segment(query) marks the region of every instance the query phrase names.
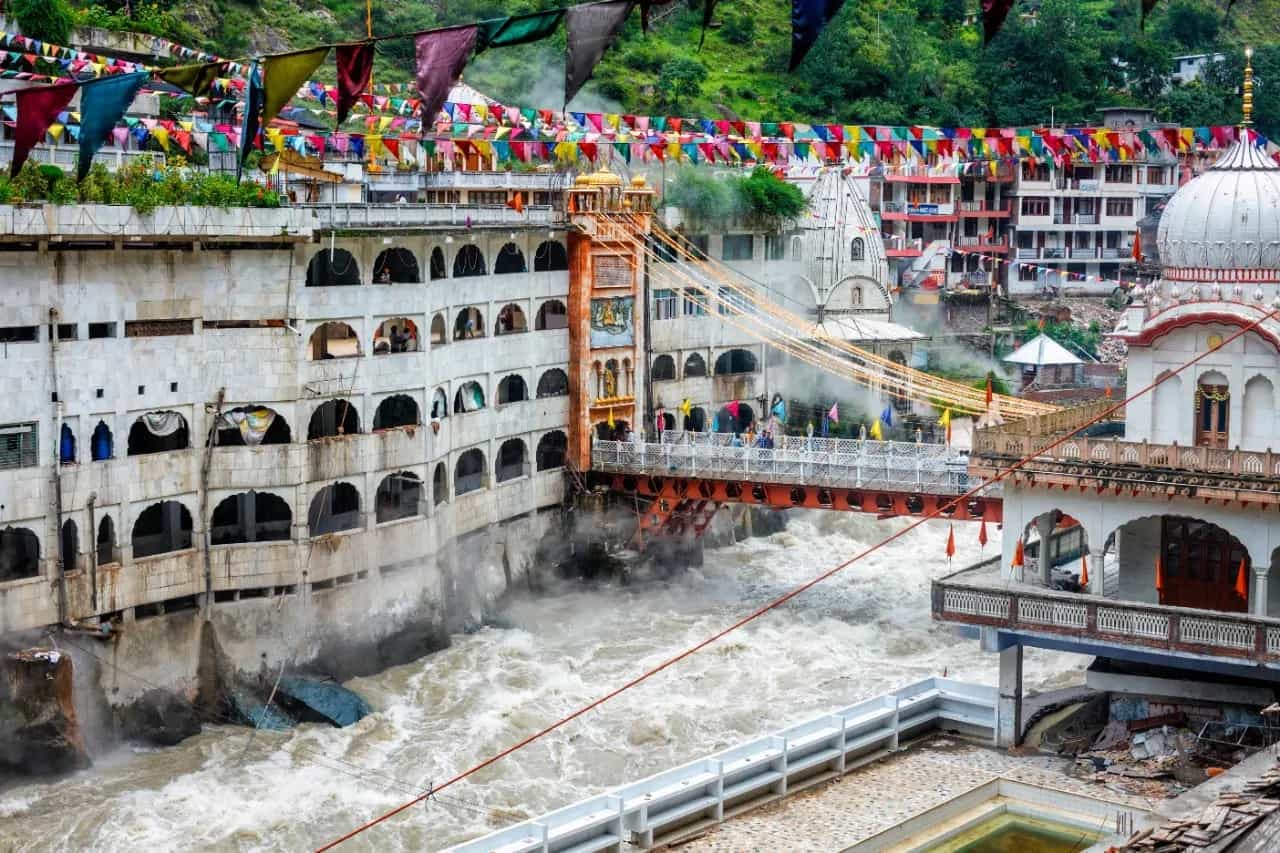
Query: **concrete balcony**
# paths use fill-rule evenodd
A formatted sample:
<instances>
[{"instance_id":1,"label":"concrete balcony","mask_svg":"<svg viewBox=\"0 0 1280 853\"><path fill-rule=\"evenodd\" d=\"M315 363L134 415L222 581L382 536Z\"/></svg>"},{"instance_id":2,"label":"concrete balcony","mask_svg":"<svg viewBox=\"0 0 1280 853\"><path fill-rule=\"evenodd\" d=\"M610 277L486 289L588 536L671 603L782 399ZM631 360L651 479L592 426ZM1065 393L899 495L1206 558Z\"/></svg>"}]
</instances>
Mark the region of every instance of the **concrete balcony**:
<instances>
[{"instance_id":1,"label":"concrete balcony","mask_svg":"<svg viewBox=\"0 0 1280 853\"><path fill-rule=\"evenodd\" d=\"M379 232L387 230L405 231L467 228L548 226L566 223L563 213L546 206L527 206L522 214L504 205L434 205L395 203L391 204L356 204L299 206L295 208L312 212L317 220L316 228L324 231L335 230L350 232Z\"/></svg>"},{"instance_id":2,"label":"concrete balcony","mask_svg":"<svg viewBox=\"0 0 1280 853\"><path fill-rule=\"evenodd\" d=\"M1251 615L1119 600L1103 596L1055 590L1003 578L998 557L932 582L932 615L936 621L984 627L1016 635L1025 644L1141 660L1151 658L1152 654L1247 665L1280 666L1280 620Z\"/></svg>"},{"instance_id":3,"label":"concrete balcony","mask_svg":"<svg viewBox=\"0 0 1280 853\"><path fill-rule=\"evenodd\" d=\"M563 173L551 172L477 171L441 171L422 173L423 186L429 189L502 189L548 191L562 190L567 182Z\"/></svg>"},{"instance_id":4,"label":"concrete balcony","mask_svg":"<svg viewBox=\"0 0 1280 853\"><path fill-rule=\"evenodd\" d=\"M0 242L22 242L36 240L88 241L97 243L166 242L216 241L221 240L285 243L310 241L316 221L311 211L303 208L220 208L185 206L159 207L145 215L127 205L59 205L43 204L0 205Z\"/></svg>"},{"instance_id":5,"label":"concrete balcony","mask_svg":"<svg viewBox=\"0 0 1280 853\"><path fill-rule=\"evenodd\" d=\"M1003 218L1011 216L1011 207L1009 201L1005 200L994 204L990 204L984 201L963 201L959 203L958 208L959 215L963 218Z\"/></svg>"}]
</instances>

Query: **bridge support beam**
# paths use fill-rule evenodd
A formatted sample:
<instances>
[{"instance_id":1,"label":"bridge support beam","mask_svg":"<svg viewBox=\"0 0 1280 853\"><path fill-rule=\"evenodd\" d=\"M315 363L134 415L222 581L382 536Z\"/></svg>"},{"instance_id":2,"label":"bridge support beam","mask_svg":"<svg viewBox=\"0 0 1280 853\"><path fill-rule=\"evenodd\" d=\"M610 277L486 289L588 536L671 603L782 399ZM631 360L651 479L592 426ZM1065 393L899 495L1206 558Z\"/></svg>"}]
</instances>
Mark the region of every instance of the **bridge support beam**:
<instances>
[{"instance_id":1,"label":"bridge support beam","mask_svg":"<svg viewBox=\"0 0 1280 853\"><path fill-rule=\"evenodd\" d=\"M1022 695L1023 647L1019 644L1013 644L999 651L999 676L996 737L996 745L1000 747L1012 747L1017 745L1021 737L1022 719Z\"/></svg>"}]
</instances>

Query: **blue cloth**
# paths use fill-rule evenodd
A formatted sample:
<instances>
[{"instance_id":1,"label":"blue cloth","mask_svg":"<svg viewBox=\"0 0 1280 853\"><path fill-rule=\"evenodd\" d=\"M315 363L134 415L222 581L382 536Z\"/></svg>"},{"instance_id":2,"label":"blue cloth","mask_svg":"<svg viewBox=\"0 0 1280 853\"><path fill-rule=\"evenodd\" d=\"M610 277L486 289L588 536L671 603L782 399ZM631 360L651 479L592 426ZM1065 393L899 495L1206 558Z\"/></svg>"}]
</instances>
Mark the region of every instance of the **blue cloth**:
<instances>
[{"instance_id":1,"label":"blue cloth","mask_svg":"<svg viewBox=\"0 0 1280 853\"><path fill-rule=\"evenodd\" d=\"M241 138L241 149L237 167L237 182L240 179L244 163L259 134L261 121L260 114L265 102L265 91L257 62L251 66L244 110Z\"/></svg>"},{"instance_id":2,"label":"blue cloth","mask_svg":"<svg viewBox=\"0 0 1280 853\"><path fill-rule=\"evenodd\" d=\"M892 406L886 406L881 414L880 419L886 427L893 427L893 413Z\"/></svg>"},{"instance_id":3,"label":"blue cloth","mask_svg":"<svg viewBox=\"0 0 1280 853\"><path fill-rule=\"evenodd\" d=\"M792 9L792 46L789 70L794 70L803 60L823 29L838 12L845 0L793 0Z\"/></svg>"}]
</instances>

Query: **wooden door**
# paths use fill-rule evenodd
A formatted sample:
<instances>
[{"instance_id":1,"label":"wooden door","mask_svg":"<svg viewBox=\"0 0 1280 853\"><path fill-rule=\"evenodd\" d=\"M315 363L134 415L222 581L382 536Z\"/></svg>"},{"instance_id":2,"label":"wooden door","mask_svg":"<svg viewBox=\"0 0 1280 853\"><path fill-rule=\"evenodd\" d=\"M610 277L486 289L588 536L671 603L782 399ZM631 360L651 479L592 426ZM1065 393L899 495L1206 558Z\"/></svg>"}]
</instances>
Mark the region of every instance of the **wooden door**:
<instances>
[{"instance_id":1,"label":"wooden door","mask_svg":"<svg viewBox=\"0 0 1280 853\"><path fill-rule=\"evenodd\" d=\"M1224 385L1202 385L1198 387L1196 395L1196 431L1195 442L1196 446L1225 449L1228 445L1229 395L1228 387Z\"/></svg>"},{"instance_id":2,"label":"wooden door","mask_svg":"<svg viewBox=\"0 0 1280 853\"><path fill-rule=\"evenodd\" d=\"M1192 519L1165 516L1162 520L1162 588L1158 597L1161 604L1229 612L1247 612L1249 602L1238 594L1235 587L1240 565L1243 560L1248 574L1249 561L1243 546L1228 533L1214 525Z\"/></svg>"}]
</instances>

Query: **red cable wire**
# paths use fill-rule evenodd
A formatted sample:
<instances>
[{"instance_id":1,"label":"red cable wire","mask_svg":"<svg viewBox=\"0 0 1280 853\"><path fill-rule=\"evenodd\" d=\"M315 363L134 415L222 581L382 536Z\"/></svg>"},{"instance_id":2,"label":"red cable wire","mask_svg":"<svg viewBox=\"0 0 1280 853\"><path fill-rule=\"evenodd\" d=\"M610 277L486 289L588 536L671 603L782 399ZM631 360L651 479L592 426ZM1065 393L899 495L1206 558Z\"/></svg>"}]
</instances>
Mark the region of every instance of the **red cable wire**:
<instances>
[{"instance_id":1,"label":"red cable wire","mask_svg":"<svg viewBox=\"0 0 1280 853\"><path fill-rule=\"evenodd\" d=\"M906 527L753 611L720 631L639 675L570 714L449 779L438 786L363 824L340 837L317 848L317 853L324 853L464 779L510 755L681 661L787 602L889 544L976 494L986 487L1001 481L1036 457L1052 450L1089 426L1107 417L1174 376L1199 362L1215 350L1206 350L1177 368L1161 375L1158 379L1057 439L1025 456L980 484L914 521ZM1280 313L1278 308L1244 326L1223 341L1219 348L1235 340Z\"/></svg>"}]
</instances>

